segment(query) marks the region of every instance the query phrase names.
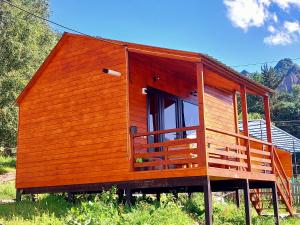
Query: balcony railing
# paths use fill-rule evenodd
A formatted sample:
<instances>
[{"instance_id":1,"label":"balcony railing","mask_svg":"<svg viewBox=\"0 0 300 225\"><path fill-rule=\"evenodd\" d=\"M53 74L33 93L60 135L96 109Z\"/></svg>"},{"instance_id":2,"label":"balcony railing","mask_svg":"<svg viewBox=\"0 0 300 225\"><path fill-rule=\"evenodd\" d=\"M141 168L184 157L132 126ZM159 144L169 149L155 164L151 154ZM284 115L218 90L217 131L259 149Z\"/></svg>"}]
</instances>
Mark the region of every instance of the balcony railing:
<instances>
[{"instance_id":1,"label":"balcony railing","mask_svg":"<svg viewBox=\"0 0 300 225\"><path fill-rule=\"evenodd\" d=\"M180 169L194 168L204 166L199 164L204 161L200 157L202 149L199 149L199 141L202 134L199 131L199 126L188 127L150 132L140 133L132 135L132 168L134 171ZM206 127L206 146L208 167L230 170L254 172L268 174L273 174L272 143L267 142L243 135ZM170 140L171 134L175 137Z\"/></svg>"}]
</instances>

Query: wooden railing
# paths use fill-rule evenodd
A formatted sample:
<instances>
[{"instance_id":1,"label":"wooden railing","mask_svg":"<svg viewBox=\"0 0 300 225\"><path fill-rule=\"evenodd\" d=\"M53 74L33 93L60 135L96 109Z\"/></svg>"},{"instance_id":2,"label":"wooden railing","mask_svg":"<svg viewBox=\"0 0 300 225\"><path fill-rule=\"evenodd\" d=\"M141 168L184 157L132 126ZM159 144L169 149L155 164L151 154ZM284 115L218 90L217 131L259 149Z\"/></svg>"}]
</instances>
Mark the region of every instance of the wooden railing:
<instances>
[{"instance_id":1,"label":"wooden railing","mask_svg":"<svg viewBox=\"0 0 300 225\"><path fill-rule=\"evenodd\" d=\"M293 203L293 198L291 193L291 189L290 180L285 171L277 153L275 149L274 150L274 161L275 173L277 180L277 187L278 191L282 197L284 201L286 201L291 207Z\"/></svg>"},{"instance_id":2,"label":"wooden railing","mask_svg":"<svg viewBox=\"0 0 300 225\"><path fill-rule=\"evenodd\" d=\"M207 143L207 150L209 154L208 161L209 167L213 167L227 169L271 174L273 170L272 165L272 143L267 142L263 141L250 137L244 135L211 128L207 128L207 135L206 139Z\"/></svg>"},{"instance_id":3,"label":"wooden railing","mask_svg":"<svg viewBox=\"0 0 300 225\"><path fill-rule=\"evenodd\" d=\"M183 168L190 168L198 166L199 152L200 151L197 146L197 136L200 134L197 132L198 126L192 126L194 127L189 127L156 131L152 132L148 132L136 134L132 134L132 166L134 171L153 170L176 169ZM194 133L194 137L187 138L183 138L187 132L192 132ZM166 138L167 134L174 134L174 140L169 140Z\"/></svg>"}]
</instances>

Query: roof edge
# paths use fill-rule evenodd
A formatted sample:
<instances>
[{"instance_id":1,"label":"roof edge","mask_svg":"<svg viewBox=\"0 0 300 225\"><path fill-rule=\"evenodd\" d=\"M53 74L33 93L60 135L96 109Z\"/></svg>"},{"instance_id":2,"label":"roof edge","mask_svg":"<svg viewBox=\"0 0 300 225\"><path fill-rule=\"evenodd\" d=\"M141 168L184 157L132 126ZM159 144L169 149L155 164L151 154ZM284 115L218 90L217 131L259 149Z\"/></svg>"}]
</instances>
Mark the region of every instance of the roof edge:
<instances>
[{"instance_id":1,"label":"roof edge","mask_svg":"<svg viewBox=\"0 0 300 225\"><path fill-rule=\"evenodd\" d=\"M27 93L31 88L35 82L36 82L40 75L45 69L56 54L58 51L62 46L70 34L66 32L65 32L59 40L55 46L50 52L42 64L37 70L24 88L17 98L15 102L19 105Z\"/></svg>"}]
</instances>

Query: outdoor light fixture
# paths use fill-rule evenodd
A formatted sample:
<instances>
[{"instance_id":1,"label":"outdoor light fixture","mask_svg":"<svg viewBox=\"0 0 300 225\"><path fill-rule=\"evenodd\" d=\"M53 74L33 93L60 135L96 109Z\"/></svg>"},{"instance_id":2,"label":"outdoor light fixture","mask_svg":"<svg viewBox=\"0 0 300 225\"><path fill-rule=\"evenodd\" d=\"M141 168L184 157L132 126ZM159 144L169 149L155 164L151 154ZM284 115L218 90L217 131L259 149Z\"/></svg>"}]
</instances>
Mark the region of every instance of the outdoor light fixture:
<instances>
[{"instance_id":1,"label":"outdoor light fixture","mask_svg":"<svg viewBox=\"0 0 300 225\"><path fill-rule=\"evenodd\" d=\"M191 95L195 97L197 97L197 91L196 90L189 93L191 94Z\"/></svg>"},{"instance_id":2,"label":"outdoor light fixture","mask_svg":"<svg viewBox=\"0 0 300 225\"><path fill-rule=\"evenodd\" d=\"M159 80L161 78L157 75L154 75L153 78L154 83L155 82Z\"/></svg>"},{"instance_id":3,"label":"outdoor light fixture","mask_svg":"<svg viewBox=\"0 0 300 225\"><path fill-rule=\"evenodd\" d=\"M147 94L147 88L142 88L142 94L145 95Z\"/></svg>"},{"instance_id":4,"label":"outdoor light fixture","mask_svg":"<svg viewBox=\"0 0 300 225\"><path fill-rule=\"evenodd\" d=\"M104 69L103 67L102 72L113 76L117 76L117 77L121 76L121 73L117 71L112 70L105 68Z\"/></svg>"}]
</instances>

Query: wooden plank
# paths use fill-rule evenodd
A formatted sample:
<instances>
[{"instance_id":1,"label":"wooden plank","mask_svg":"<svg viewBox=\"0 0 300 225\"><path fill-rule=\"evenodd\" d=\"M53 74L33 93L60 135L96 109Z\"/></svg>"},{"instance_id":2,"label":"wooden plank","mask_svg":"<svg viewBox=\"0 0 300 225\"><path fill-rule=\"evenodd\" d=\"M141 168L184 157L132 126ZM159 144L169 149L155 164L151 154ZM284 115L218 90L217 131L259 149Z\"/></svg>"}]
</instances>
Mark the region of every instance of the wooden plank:
<instances>
[{"instance_id":1,"label":"wooden plank","mask_svg":"<svg viewBox=\"0 0 300 225\"><path fill-rule=\"evenodd\" d=\"M194 130L198 129L198 126L190 126L192 127L187 127L171 129L160 130L151 132L138 133L132 136L136 137L147 136L160 134L171 133L187 131Z\"/></svg>"},{"instance_id":2,"label":"wooden plank","mask_svg":"<svg viewBox=\"0 0 300 225\"><path fill-rule=\"evenodd\" d=\"M153 143L147 144L143 144L135 145L135 149L136 151L147 148L155 148L160 147L171 146L185 144L195 143L197 142L197 138L191 139L185 138L187 139L179 139L171 140L163 142Z\"/></svg>"},{"instance_id":3,"label":"wooden plank","mask_svg":"<svg viewBox=\"0 0 300 225\"><path fill-rule=\"evenodd\" d=\"M136 168L147 167L151 167L167 165L183 164L196 163L198 162L198 159L196 158L187 158L185 159L175 159L165 160L150 162L134 163L134 167Z\"/></svg>"},{"instance_id":4,"label":"wooden plank","mask_svg":"<svg viewBox=\"0 0 300 225\"><path fill-rule=\"evenodd\" d=\"M267 163L271 163L271 159L262 158L258 157L253 157L252 155L251 160L252 161L254 161Z\"/></svg>"},{"instance_id":5,"label":"wooden plank","mask_svg":"<svg viewBox=\"0 0 300 225\"><path fill-rule=\"evenodd\" d=\"M250 148L250 152L252 153L268 156L270 156L272 154L269 152L256 149Z\"/></svg>"},{"instance_id":6,"label":"wooden plank","mask_svg":"<svg viewBox=\"0 0 300 225\"><path fill-rule=\"evenodd\" d=\"M247 167L247 163L239 162L231 161L222 159L208 158L208 163L217 164L231 166L241 167L245 167L245 168Z\"/></svg>"},{"instance_id":7,"label":"wooden plank","mask_svg":"<svg viewBox=\"0 0 300 225\"><path fill-rule=\"evenodd\" d=\"M268 171L272 171L272 167L270 166L264 166L260 165L252 164L252 168L255 169L263 170Z\"/></svg>"},{"instance_id":8,"label":"wooden plank","mask_svg":"<svg viewBox=\"0 0 300 225\"><path fill-rule=\"evenodd\" d=\"M234 157L234 158L247 159L247 155L243 154L241 154L233 152L227 152L223 150L212 149L208 148L208 152L214 154L225 156Z\"/></svg>"},{"instance_id":9,"label":"wooden plank","mask_svg":"<svg viewBox=\"0 0 300 225\"><path fill-rule=\"evenodd\" d=\"M246 151L246 147L241 145L238 145L230 143L223 141L218 140L207 137L206 139L208 143L224 147L230 147L228 148L244 151Z\"/></svg>"},{"instance_id":10,"label":"wooden plank","mask_svg":"<svg viewBox=\"0 0 300 225\"><path fill-rule=\"evenodd\" d=\"M175 150L167 151L155 152L137 153L134 154L134 158L147 158L163 156L172 155L184 155L193 154L197 154L200 152L196 149L183 149L181 150Z\"/></svg>"}]
</instances>

